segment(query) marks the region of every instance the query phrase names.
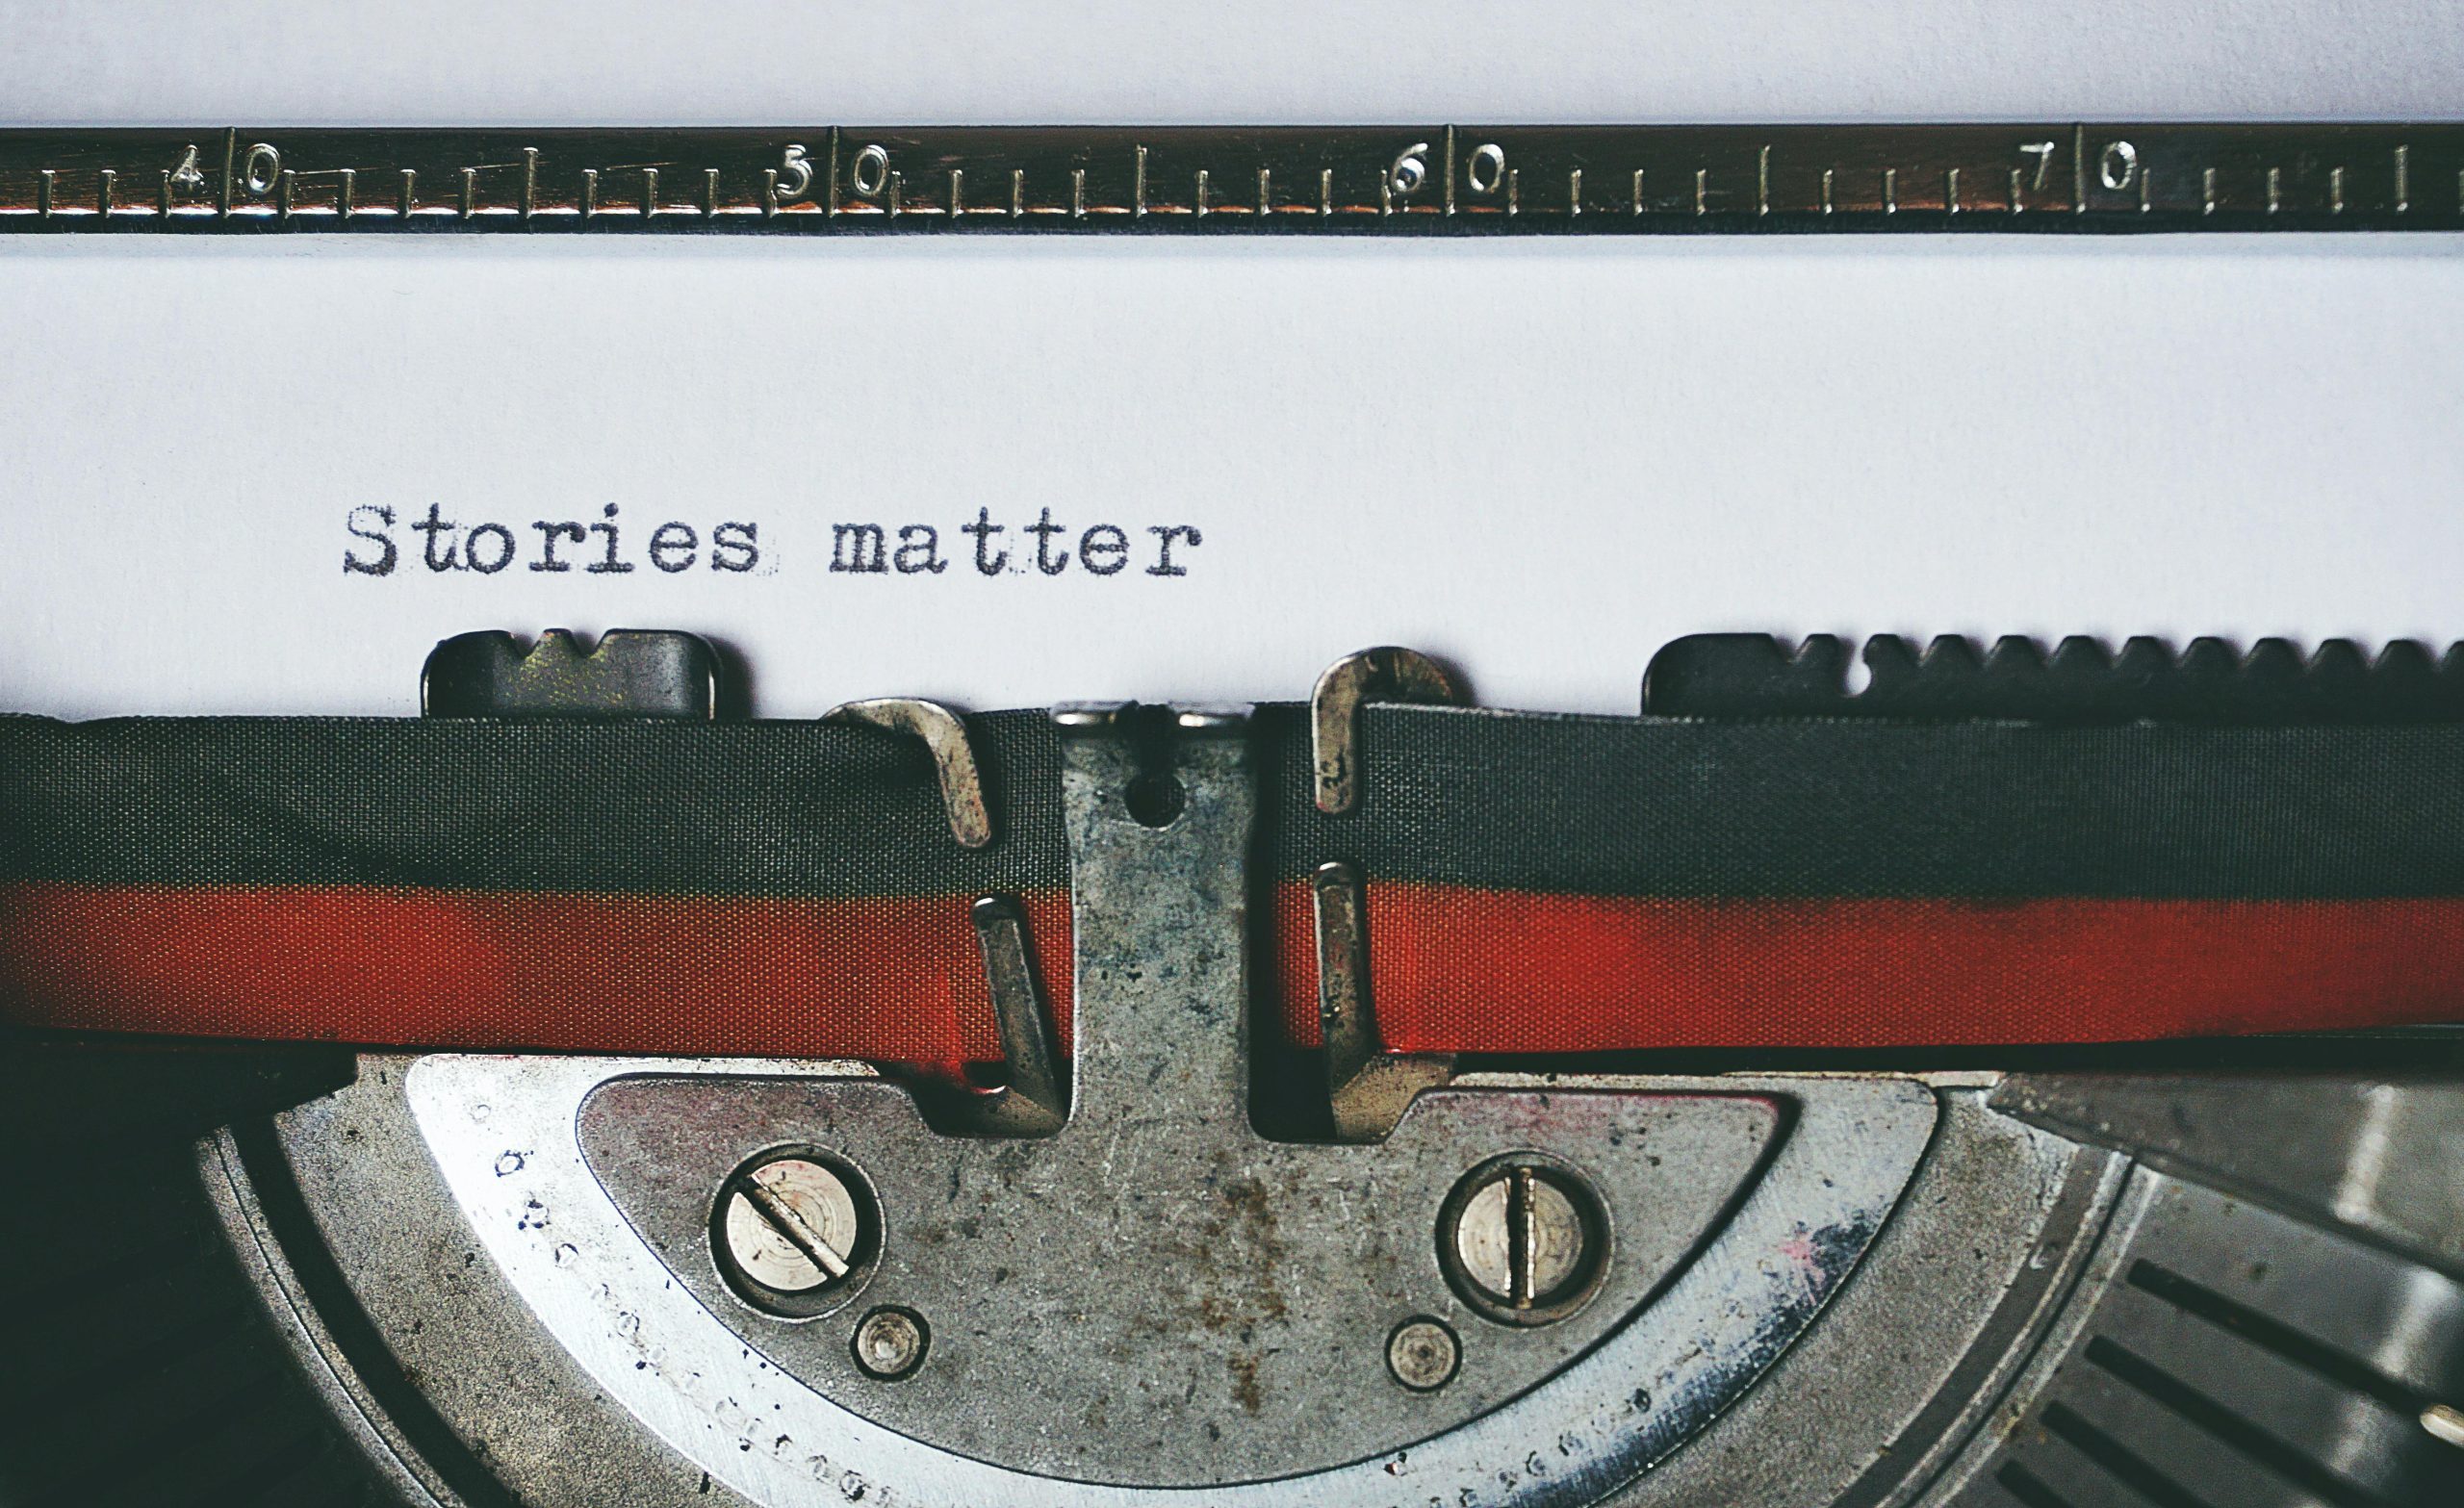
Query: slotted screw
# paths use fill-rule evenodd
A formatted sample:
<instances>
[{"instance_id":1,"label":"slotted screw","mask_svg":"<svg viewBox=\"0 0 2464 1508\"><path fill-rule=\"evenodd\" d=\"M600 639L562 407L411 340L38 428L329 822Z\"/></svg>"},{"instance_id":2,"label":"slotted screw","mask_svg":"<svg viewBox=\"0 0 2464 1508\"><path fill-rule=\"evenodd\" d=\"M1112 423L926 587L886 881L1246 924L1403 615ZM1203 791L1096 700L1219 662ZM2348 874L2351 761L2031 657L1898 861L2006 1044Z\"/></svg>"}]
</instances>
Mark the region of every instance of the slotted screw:
<instances>
[{"instance_id":1,"label":"slotted screw","mask_svg":"<svg viewBox=\"0 0 2464 1508\"><path fill-rule=\"evenodd\" d=\"M1580 1300L1600 1268L1604 1229L1596 1199L1576 1173L1543 1161L1506 1157L1473 1171L1448 1202L1439 1232L1441 1247L1465 1297L1490 1316L1518 1323L1537 1323L1560 1316Z\"/></svg>"},{"instance_id":2,"label":"slotted screw","mask_svg":"<svg viewBox=\"0 0 2464 1508\"><path fill-rule=\"evenodd\" d=\"M734 1179L723 1222L728 1251L742 1274L765 1288L791 1294L807 1294L846 1278L861 1232L855 1193L838 1174L819 1163L794 1158L772 1160Z\"/></svg>"}]
</instances>

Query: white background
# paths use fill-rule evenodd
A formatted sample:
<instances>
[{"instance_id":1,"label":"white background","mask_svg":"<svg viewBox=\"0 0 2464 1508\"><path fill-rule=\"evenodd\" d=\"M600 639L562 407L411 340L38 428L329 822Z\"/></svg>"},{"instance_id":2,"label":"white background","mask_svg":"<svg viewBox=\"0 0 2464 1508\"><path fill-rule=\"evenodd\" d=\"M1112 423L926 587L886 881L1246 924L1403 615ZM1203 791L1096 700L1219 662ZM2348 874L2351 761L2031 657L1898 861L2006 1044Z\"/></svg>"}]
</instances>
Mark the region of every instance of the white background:
<instances>
[{"instance_id":1,"label":"white background","mask_svg":"<svg viewBox=\"0 0 2464 1508\"><path fill-rule=\"evenodd\" d=\"M804 716L846 696L919 692L982 706L1091 696L1296 697L1323 660L1367 642L1403 641L1453 656L1496 703L1629 711L1650 649L1691 629L2463 635L2464 266L2455 236L2046 242L1707 241L1512 244L400 241L0 243L0 707L50 711L407 711L427 644L468 626L685 626L732 642L753 661L761 711ZM2180 5L1923 0L1893 6L1033 6L950 1L936 6L0 6L0 120L14 123L1690 119L2452 116L2464 113L2464 31L2448 3ZM771 571L753 577L345 577L345 514L362 503L474 521L592 517L612 500L628 521L757 519ZM862 578L827 573L831 521L959 523L986 504L1000 518L1200 525L1189 578Z\"/></svg>"}]
</instances>

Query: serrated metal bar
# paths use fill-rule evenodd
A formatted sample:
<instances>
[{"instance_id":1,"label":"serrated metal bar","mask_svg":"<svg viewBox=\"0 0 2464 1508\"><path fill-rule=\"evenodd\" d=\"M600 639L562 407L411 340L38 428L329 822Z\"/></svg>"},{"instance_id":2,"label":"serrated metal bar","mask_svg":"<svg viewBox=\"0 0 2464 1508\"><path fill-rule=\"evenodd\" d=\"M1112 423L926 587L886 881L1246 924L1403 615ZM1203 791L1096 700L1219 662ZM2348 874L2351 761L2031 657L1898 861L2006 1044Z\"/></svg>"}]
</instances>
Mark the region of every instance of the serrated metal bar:
<instances>
[{"instance_id":1,"label":"serrated metal bar","mask_svg":"<svg viewBox=\"0 0 2464 1508\"><path fill-rule=\"evenodd\" d=\"M856 127L512 130L265 127L0 131L0 231L217 234L322 232L611 233L1632 235L1757 232L2006 233L2464 229L2464 121L2333 123L2061 122L1852 126ZM1262 192L1255 211L1219 186L1277 183L1317 186L1280 203ZM962 185L1006 184L1008 205L967 203ZM1601 214L1584 185L1609 184L1623 213ZM348 186L370 174L402 192L356 198ZM688 201L660 201L660 181L697 186ZM421 201L418 184L448 186Z\"/></svg>"}]
</instances>

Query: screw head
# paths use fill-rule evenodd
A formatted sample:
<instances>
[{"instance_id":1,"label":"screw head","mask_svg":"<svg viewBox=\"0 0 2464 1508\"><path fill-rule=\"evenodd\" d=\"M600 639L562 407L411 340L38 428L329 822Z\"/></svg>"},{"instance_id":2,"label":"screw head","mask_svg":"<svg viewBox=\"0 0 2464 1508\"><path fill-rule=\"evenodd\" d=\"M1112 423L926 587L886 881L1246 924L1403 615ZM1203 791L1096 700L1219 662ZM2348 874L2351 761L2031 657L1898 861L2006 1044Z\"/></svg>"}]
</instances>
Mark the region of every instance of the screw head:
<instances>
[{"instance_id":1,"label":"screw head","mask_svg":"<svg viewBox=\"0 0 2464 1508\"><path fill-rule=\"evenodd\" d=\"M1432 1392L1442 1387L1454 1376L1460 1362L1460 1343L1452 1330L1442 1321L1424 1315L1402 1321L1390 1335L1386 1355L1391 1372L1401 1386L1416 1392Z\"/></svg>"},{"instance_id":2,"label":"screw head","mask_svg":"<svg viewBox=\"0 0 2464 1508\"><path fill-rule=\"evenodd\" d=\"M878 1380L896 1380L911 1375L920 1366L929 1345L929 1329L920 1316L902 1308L886 1306L870 1311L858 1324L851 1342L854 1359L860 1369Z\"/></svg>"},{"instance_id":3,"label":"screw head","mask_svg":"<svg viewBox=\"0 0 2464 1508\"><path fill-rule=\"evenodd\" d=\"M1590 1297L1604 1267L1608 1227L1596 1196L1576 1170L1537 1155L1511 1155L1480 1165L1459 1182L1441 1213L1438 1234L1441 1261L1461 1296L1489 1317L1519 1324L1545 1323L1570 1315Z\"/></svg>"},{"instance_id":4,"label":"screw head","mask_svg":"<svg viewBox=\"0 0 2464 1508\"><path fill-rule=\"evenodd\" d=\"M868 1187L853 1169L813 1155L765 1155L738 1168L721 1187L712 1234L721 1271L743 1297L759 1307L789 1317L810 1317L845 1302L868 1276L878 1245L878 1211Z\"/></svg>"}]
</instances>

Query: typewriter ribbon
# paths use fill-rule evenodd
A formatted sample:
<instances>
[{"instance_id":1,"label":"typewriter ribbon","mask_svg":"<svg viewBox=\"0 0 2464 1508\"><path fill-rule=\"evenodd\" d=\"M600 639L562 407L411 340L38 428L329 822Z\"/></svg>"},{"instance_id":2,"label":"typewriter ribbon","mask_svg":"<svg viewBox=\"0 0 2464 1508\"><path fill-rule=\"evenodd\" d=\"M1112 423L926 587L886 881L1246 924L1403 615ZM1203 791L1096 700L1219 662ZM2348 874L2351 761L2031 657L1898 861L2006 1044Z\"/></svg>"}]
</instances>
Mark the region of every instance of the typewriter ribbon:
<instances>
[{"instance_id":1,"label":"typewriter ribbon","mask_svg":"<svg viewBox=\"0 0 2464 1508\"><path fill-rule=\"evenodd\" d=\"M1692 706L1806 709L1752 678L1786 657L1702 668L1734 643L1680 641L1654 667L1657 711L1632 720L1372 702L1359 711L1357 809L1329 815L1316 800L1308 711L1259 708L1261 815L1253 875L1263 1009L1294 1045L1319 1041L1319 962L1309 878L1322 863L1353 865L1363 880L1370 991L1385 1047L1399 1053L1531 1055L1669 1049L1883 1049L2077 1043L2361 1028L2451 1019L2464 999L2464 733L2454 660L2254 675L2191 658L2169 694L2192 721L2063 702L2038 660L2034 694L2053 716L1689 715ZM942 771L921 740L861 726L590 718L116 720L0 722L0 1010L29 1028L447 1048L855 1058L943 1071L1000 1058L972 907L983 896L1014 897L1065 1041L1070 1026L1070 877L1058 810L1059 730L1043 713L991 713L964 721L991 792L991 841L954 841Z\"/></svg>"}]
</instances>

